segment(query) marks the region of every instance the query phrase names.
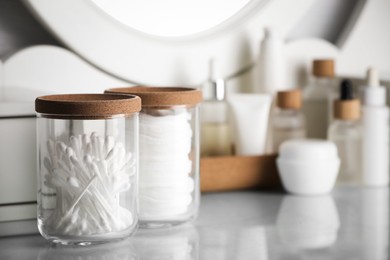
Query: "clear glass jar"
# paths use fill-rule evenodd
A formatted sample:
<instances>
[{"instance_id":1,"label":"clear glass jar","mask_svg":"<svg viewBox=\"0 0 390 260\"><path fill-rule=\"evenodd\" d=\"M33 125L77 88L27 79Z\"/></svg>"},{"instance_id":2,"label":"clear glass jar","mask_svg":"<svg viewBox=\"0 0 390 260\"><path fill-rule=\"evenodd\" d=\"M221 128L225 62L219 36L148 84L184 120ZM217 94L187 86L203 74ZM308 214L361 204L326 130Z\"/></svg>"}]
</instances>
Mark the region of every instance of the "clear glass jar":
<instances>
[{"instance_id":1,"label":"clear glass jar","mask_svg":"<svg viewBox=\"0 0 390 260\"><path fill-rule=\"evenodd\" d=\"M176 225L187 222L196 218L198 211L200 200L199 167L199 105L202 99L201 91L192 88L146 87L136 87L112 89L105 91L109 93L133 94L142 98L142 109L140 115L140 178L139 184L140 212L139 218L141 227L149 228Z\"/></svg>"},{"instance_id":2,"label":"clear glass jar","mask_svg":"<svg viewBox=\"0 0 390 260\"><path fill-rule=\"evenodd\" d=\"M101 94L73 94L71 95L60 95L44 96L36 99L37 123L38 171L38 228L40 232L46 239L63 244L77 244L84 245L104 242L124 238L135 232L138 222L138 112L141 108L141 102L139 97Z\"/></svg>"}]
</instances>

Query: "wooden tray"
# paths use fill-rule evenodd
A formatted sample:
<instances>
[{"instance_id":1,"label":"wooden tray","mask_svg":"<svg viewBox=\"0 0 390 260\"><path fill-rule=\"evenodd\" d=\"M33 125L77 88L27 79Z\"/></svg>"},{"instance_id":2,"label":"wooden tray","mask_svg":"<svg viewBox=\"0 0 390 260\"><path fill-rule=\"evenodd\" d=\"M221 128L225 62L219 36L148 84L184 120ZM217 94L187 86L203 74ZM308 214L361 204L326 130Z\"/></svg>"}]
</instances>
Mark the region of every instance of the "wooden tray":
<instances>
[{"instance_id":1,"label":"wooden tray","mask_svg":"<svg viewBox=\"0 0 390 260\"><path fill-rule=\"evenodd\" d=\"M269 154L271 155L257 156L234 156L212 157L202 157L200 161L201 191L203 192L222 191L251 189L278 189L282 188L281 182L279 176L276 165L276 154Z\"/></svg>"}]
</instances>

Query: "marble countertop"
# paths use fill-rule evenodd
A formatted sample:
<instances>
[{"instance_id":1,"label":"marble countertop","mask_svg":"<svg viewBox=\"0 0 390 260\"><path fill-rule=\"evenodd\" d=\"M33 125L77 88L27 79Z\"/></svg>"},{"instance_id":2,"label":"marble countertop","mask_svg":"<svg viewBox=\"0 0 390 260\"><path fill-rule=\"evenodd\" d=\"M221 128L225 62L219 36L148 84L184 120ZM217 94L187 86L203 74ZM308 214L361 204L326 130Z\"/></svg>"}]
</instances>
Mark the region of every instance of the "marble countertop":
<instances>
[{"instance_id":1,"label":"marble countertop","mask_svg":"<svg viewBox=\"0 0 390 260\"><path fill-rule=\"evenodd\" d=\"M376 189L351 187L343 187L334 189L332 194L324 196L304 197L293 196L280 193L270 193L254 191L207 194L202 196L200 214L197 220L192 224L170 229L154 230L140 230L136 236L119 242L87 247L70 247L52 245L44 240L39 234L8 237L0 237L0 260L17 259L152 259L192 259L211 260L250 259L266 260L297 259L368 259L373 260L388 259L389 223L389 188ZM15 228L23 229L23 225L15 225Z\"/></svg>"}]
</instances>

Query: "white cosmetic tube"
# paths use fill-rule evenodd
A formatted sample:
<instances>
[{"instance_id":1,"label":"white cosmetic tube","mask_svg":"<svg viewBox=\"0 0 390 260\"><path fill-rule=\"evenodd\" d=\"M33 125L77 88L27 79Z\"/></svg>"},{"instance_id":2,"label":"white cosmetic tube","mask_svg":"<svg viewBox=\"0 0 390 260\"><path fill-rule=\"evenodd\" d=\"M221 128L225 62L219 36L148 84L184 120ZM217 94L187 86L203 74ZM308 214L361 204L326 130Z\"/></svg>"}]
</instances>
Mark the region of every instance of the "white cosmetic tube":
<instances>
[{"instance_id":1,"label":"white cosmetic tube","mask_svg":"<svg viewBox=\"0 0 390 260\"><path fill-rule=\"evenodd\" d=\"M272 95L268 94L230 94L228 98L228 102L233 125L233 139L235 146L235 155L260 155L265 153L266 149L266 142L269 114L272 101Z\"/></svg>"}]
</instances>

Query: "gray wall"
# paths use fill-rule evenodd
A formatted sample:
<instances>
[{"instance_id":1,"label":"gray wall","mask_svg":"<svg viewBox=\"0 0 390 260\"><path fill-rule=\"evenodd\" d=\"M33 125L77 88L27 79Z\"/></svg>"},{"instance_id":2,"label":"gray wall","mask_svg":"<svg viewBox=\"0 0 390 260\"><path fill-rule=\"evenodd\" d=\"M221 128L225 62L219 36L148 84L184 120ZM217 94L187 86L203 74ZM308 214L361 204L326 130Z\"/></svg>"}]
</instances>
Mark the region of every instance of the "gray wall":
<instances>
[{"instance_id":1,"label":"gray wall","mask_svg":"<svg viewBox=\"0 0 390 260\"><path fill-rule=\"evenodd\" d=\"M349 20L350 16L356 7L359 1L366 1L364 0L316 0L309 10L301 19L288 36L289 39L303 38L308 36L322 38L336 44L344 29Z\"/></svg>"},{"instance_id":2,"label":"gray wall","mask_svg":"<svg viewBox=\"0 0 390 260\"><path fill-rule=\"evenodd\" d=\"M57 45L61 45L33 16L20 0L0 0L0 59L4 60L19 50L29 46L42 44Z\"/></svg>"}]
</instances>

